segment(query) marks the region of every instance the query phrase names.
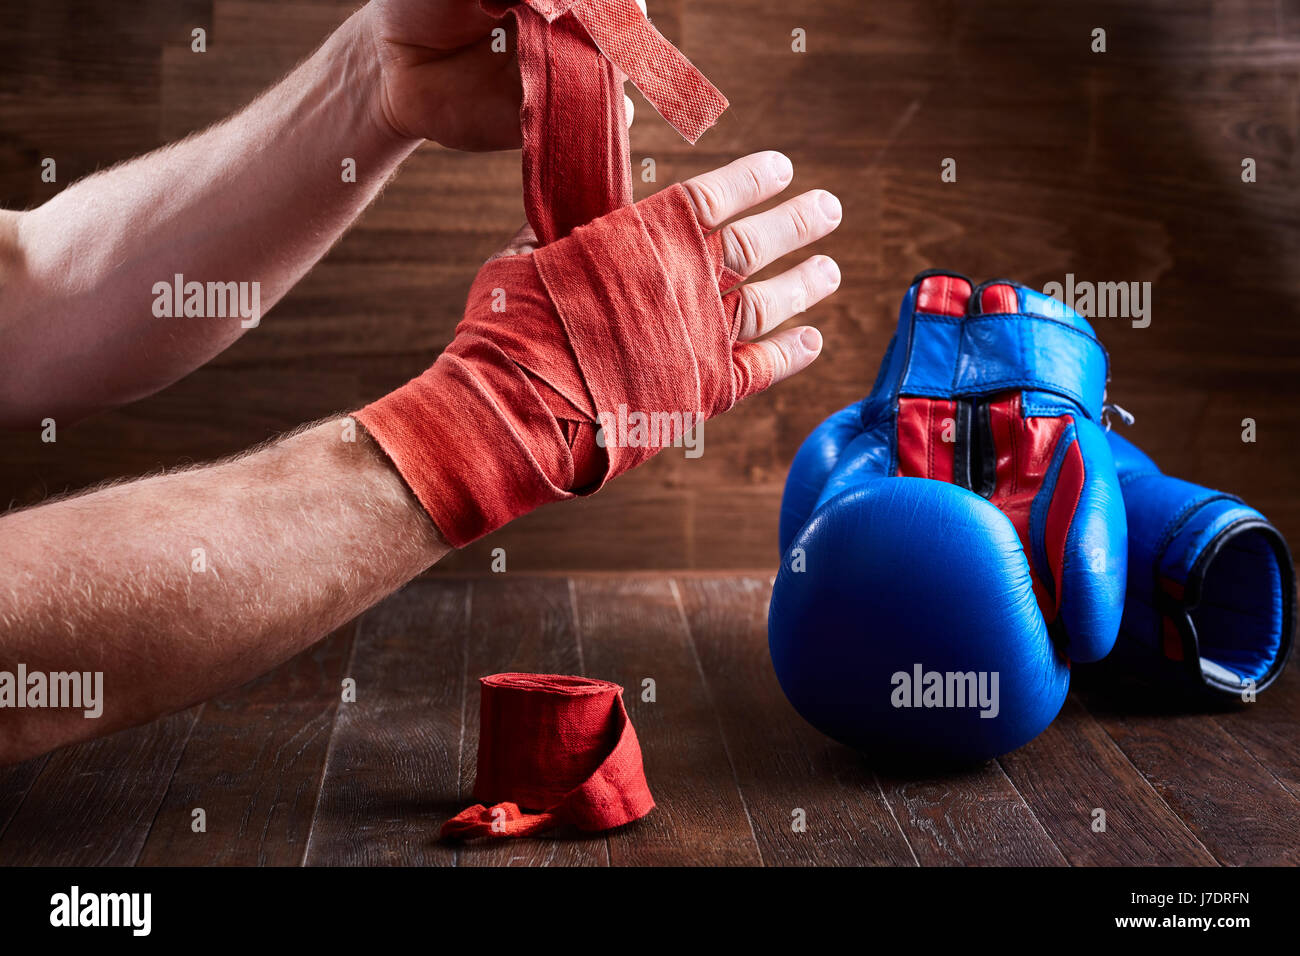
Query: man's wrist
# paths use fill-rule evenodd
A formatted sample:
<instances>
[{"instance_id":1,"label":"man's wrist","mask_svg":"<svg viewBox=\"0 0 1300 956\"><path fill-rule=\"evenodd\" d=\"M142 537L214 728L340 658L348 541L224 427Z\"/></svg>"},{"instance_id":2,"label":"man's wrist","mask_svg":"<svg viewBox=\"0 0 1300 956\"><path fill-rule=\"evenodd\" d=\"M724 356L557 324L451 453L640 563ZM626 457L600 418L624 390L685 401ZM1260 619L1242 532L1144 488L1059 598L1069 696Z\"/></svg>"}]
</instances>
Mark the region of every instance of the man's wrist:
<instances>
[{"instance_id":1,"label":"man's wrist","mask_svg":"<svg viewBox=\"0 0 1300 956\"><path fill-rule=\"evenodd\" d=\"M374 4L367 4L351 16L339 30L350 30L348 38L351 48L348 54L359 76L359 88L366 92L373 124L383 137L404 146L425 142L424 138L405 130L396 118L385 68L386 46L373 13Z\"/></svg>"},{"instance_id":2,"label":"man's wrist","mask_svg":"<svg viewBox=\"0 0 1300 956\"><path fill-rule=\"evenodd\" d=\"M336 59L344 80L342 87L356 98L361 120L381 142L400 148L410 149L422 142L424 138L405 132L395 120L389 99L383 60L383 43L376 28L372 5L366 4L341 25L326 45L338 43L330 59Z\"/></svg>"}]
</instances>

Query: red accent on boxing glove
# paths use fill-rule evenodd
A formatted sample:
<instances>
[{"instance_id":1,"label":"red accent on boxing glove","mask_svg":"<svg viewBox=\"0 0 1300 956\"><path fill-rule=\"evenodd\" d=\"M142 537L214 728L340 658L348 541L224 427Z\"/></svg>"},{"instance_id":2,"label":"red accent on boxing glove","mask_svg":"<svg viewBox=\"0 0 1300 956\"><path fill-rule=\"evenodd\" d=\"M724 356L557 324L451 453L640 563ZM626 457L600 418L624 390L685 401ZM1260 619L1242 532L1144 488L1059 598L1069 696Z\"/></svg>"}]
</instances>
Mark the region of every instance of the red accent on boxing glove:
<instances>
[{"instance_id":1,"label":"red accent on boxing glove","mask_svg":"<svg viewBox=\"0 0 1300 956\"><path fill-rule=\"evenodd\" d=\"M1046 517L1044 543L1047 566L1040 566L1030 536L1030 514L1048 473L1067 424L1061 417L1027 417L1022 414L1019 392L988 403L989 425L996 452L994 482L986 498L1010 519L1029 559L1034 594L1046 621L1055 621L1059 611L1067 538L1084 484L1084 468L1078 445L1073 441L1063 458ZM909 397L898 400L899 476L928 478L952 483L954 474L956 407L952 400Z\"/></svg>"},{"instance_id":2,"label":"red accent on boxing glove","mask_svg":"<svg viewBox=\"0 0 1300 956\"><path fill-rule=\"evenodd\" d=\"M510 837L528 836L566 822L588 832L618 827L645 816L655 805L644 776L640 746L622 700L623 687L609 682L557 675L507 673L481 678L480 735L474 796L497 805L490 808L483 804L472 806L443 824L443 838ZM527 814L523 808L541 811Z\"/></svg>"}]
</instances>

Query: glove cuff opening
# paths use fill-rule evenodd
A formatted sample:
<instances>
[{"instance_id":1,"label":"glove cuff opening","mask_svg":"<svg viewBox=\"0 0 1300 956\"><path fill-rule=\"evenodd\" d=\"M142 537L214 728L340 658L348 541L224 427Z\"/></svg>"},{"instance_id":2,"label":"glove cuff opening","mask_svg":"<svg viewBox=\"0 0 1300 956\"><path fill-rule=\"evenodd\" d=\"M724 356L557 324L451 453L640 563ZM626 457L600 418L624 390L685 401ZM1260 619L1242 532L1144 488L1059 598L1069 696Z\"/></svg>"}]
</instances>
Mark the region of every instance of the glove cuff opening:
<instances>
[{"instance_id":1,"label":"glove cuff opening","mask_svg":"<svg viewBox=\"0 0 1300 956\"><path fill-rule=\"evenodd\" d=\"M1201 683L1210 690L1236 695L1252 683L1256 692L1268 686L1282 670L1292 650L1295 622L1296 600L1294 572L1290 551L1280 533L1264 520L1247 518L1224 529L1204 550L1189 573L1182 604L1184 640L1192 652L1185 656Z\"/></svg>"}]
</instances>

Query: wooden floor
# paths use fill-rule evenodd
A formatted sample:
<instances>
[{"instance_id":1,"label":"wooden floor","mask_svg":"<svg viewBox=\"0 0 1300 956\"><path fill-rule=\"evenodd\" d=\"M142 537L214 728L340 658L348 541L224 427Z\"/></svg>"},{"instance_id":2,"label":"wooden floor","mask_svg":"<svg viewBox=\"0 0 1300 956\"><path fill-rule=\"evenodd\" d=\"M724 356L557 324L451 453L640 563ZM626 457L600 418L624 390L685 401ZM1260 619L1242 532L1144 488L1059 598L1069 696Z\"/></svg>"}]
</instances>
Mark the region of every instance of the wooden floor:
<instances>
[{"instance_id":1,"label":"wooden floor","mask_svg":"<svg viewBox=\"0 0 1300 956\"><path fill-rule=\"evenodd\" d=\"M1097 675L1084 675L1053 726L1023 749L973 771L925 780L874 773L863 758L805 726L784 700L768 662L765 631L770 577L651 574L418 580L302 656L244 688L156 723L0 771L0 865L110 864L711 865L1269 864L1300 863L1300 755L1293 740L1300 704L1300 675L1294 667L1254 705L1218 714L1173 714L1144 694L1125 697ZM477 739L477 676L509 670L587 674L624 684L657 807L647 818L607 835L582 834L456 847L438 842L440 823L470 803ZM357 703L340 703L340 682L350 675L357 683ZM656 703L643 703L637 690L646 676L657 682ZM193 809L206 812L207 833L191 832ZM792 832L792 813L806 810L807 832ZM1106 832L1091 829L1096 808L1106 811Z\"/></svg>"}]
</instances>

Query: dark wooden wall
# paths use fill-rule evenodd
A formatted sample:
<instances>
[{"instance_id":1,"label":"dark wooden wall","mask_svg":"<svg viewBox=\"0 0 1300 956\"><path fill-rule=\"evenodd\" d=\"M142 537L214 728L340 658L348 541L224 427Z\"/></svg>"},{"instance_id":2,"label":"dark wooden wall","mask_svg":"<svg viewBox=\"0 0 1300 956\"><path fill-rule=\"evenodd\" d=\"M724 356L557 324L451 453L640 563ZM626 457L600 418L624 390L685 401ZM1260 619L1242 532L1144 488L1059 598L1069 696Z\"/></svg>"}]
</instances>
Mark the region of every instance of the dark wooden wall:
<instances>
[{"instance_id":1,"label":"dark wooden wall","mask_svg":"<svg viewBox=\"0 0 1300 956\"><path fill-rule=\"evenodd\" d=\"M905 283L921 268L947 265L979 278L1008 275L1039 287L1072 271L1080 280L1153 282L1152 323L1144 330L1112 318L1096 321L1113 359L1111 398L1139 415L1131 434L1173 473L1245 495L1299 542L1300 356L1296 141L1300 119L1300 2L1294 0L1114 0L1110 2L831 0L807 6L762 0L650 0L653 19L731 98L732 108L695 150L688 147L639 99L633 158L655 157L662 185L764 147L782 148L796 163L795 189L828 186L844 200L845 224L822 248L840 260L845 284L833 301L811 313L827 337L826 354L811 371L706 427L702 459L667 453L589 501L542 510L446 563L451 569L484 569L489 547L505 546L515 568L736 568L772 566L781 482L800 440L823 416L861 396L875 374ZM5 434L0 449L0 504L28 502L88 483L230 453L306 421L358 406L423 369L450 336L475 267L522 222L517 155L461 156L430 145L421 149L347 237L250 335L208 366L157 396L62 432L55 446L30 433ZM245 0L3 0L0 4L0 202L11 208L39 204L60 188L39 182L40 158L57 158L60 184L193 131L238 107L310 51L353 5L335 0L268 3ZM209 29L209 53L191 54L188 35L195 25ZM1090 53L1092 28L1106 28L1109 52ZM1258 183L1241 182L1242 158L1258 161ZM958 182L939 181L944 157L957 159ZM1257 421L1258 442L1241 442L1243 418ZM794 28L807 30L807 53L790 51Z\"/></svg>"}]
</instances>

